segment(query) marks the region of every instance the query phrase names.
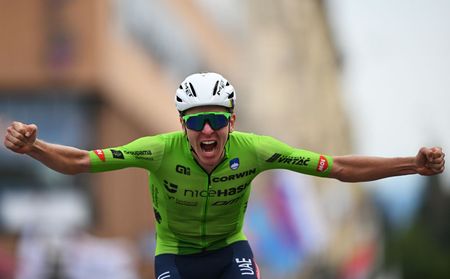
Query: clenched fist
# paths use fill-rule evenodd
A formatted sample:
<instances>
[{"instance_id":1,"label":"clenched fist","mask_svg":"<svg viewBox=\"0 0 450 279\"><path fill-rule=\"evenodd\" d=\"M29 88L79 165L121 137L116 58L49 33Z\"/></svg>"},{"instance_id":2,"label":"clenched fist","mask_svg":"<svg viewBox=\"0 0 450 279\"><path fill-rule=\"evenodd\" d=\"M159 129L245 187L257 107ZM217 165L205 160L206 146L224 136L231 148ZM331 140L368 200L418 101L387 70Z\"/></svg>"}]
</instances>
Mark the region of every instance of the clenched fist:
<instances>
[{"instance_id":1,"label":"clenched fist","mask_svg":"<svg viewBox=\"0 0 450 279\"><path fill-rule=\"evenodd\" d=\"M31 151L36 140L37 134L37 126L33 124L26 124L19 122L14 122L7 128L7 132L4 141L4 145L9 149L17 153L25 154Z\"/></svg>"},{"instance_id":2,"label":"clenched fist","mask_svg":"<svg viewBox=\"0 0 450 279\"><path fill-rule=\"evenodd\" d=\"M416 164L418 173L422 175L432 175L444 172L445 164L445 154L443 153L441 148L437 147L428 148L422 147L416 156Z\"/></svg>"}]
</instances>

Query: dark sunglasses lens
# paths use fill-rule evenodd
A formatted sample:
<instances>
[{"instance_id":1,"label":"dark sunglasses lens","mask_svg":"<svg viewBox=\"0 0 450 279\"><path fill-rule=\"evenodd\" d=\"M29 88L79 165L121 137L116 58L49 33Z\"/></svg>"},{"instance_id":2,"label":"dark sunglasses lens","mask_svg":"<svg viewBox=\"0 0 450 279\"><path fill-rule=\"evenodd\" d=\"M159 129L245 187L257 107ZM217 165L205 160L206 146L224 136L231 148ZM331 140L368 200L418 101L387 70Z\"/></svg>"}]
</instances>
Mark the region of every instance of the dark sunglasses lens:
<instances>
[{"instance_id":1,"label":"dark sunglasses lens","mask_svg":"<svg viewBox=\"0 0 450 279\"><path fill-rule=\"evenodd\" d=\"M213 130L218 130L228 125L228 118L224 115L215 115L213 114L209 115L203 115L193 116L189 118L186 121L186 127L192 130L199 131L203 130L204 125L206 121L207 121Z\"/></svg>"},{"instance_id":2,"label":"dark sunglasses lens","mask_svg":"<svg viewBox=\"0 0 450 279\"><path fill-rule=\"evenodd\" d=\"M209 122L213 130L218 130L228 125L228 118L224 115L210 115L208 118L208 122Z\"/></svg>"},{"instance_id":3,"label":"dark sunglasses lens","mask_svg":"<svg viewBox=\"0 0 450 279\"><path fill-rule=\"evenodd\" d=\"M189 129L197 131L201 131L203 128L205 121L204 117L200 116L195 116L188 118L186 121L186 125Z\"/></svg>"}]
</instances>

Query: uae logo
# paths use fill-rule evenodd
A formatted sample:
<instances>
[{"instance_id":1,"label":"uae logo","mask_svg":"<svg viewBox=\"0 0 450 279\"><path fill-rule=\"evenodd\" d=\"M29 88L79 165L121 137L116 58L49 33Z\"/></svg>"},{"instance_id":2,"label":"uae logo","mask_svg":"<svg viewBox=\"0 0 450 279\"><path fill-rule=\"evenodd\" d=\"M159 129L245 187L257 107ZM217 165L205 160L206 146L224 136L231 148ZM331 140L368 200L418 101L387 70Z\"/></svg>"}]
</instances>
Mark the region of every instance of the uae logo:
<instances>
[{"instance_id":1,"label":"uae logo","mask_svg":"<svg viewBox=\"0 0 450 279\"><path fill-rule=\"evenodd\" d=\"M239 162L239 158L235 158L231 160L230 161L230 169L234 170L238 169L240 164Z\"/></svg>"}]
</instances>

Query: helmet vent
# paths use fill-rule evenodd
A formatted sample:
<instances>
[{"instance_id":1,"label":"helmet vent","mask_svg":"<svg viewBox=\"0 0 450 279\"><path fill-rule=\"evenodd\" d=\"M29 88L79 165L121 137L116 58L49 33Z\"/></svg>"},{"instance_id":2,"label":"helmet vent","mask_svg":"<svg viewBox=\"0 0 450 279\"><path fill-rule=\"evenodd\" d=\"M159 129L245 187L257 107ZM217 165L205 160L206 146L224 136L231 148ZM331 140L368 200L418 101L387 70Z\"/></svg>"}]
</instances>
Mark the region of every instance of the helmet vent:
<instances>
[{"instance_id":1,"label":"helmet vent","mask_svg":"<svg viewBox=\"0 0 450 279\"><path fill-rule=\"evenodd\" d=\"M176 96L177 103L178 102L182 102L182 99L180 97Z\"/></svg>"},{"instance_id":2,"label":"helmet vent","mask_svg":"<svg viewBox=\"0 0 450 279\"><path fill-rule=\"evenodd\" d=\"M193 86L192 83L189 82L189 84L191 91L195 98L196 96L197 98L197 95Z\"/></svg>"},{"instance_id":3,"label":"helmet vent","mask_svg":"<svg viewBox=\"0 0 450 279\"><path fill-rule=\"evenodd\" d=\"M213 96L217 94L218 92L217 91L219 83L219 81L217 80L214 87L213 92Z\"/></svg>"},{"instance_id":4,"label":"helmet vent","mask_svg":"<svg viewBox=\"0 0 450 279\"><path fill-rule=\"evenodd\" d=\"M232 93L228 95L228 99L232 99L234 96L234 90Z\"/></svg>"}]
</instances>

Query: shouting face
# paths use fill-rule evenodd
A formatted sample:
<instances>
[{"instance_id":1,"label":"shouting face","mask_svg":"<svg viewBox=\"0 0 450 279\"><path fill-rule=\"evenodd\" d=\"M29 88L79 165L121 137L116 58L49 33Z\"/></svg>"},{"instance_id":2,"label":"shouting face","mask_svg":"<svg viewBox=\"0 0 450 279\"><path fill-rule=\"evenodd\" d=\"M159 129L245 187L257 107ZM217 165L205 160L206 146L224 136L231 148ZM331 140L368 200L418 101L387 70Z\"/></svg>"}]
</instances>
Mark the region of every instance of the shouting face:
<instances>
[{"instance_id":1,"label":"shouting face","mask_svg":"<svg viewBox=\"0 0 450 279\"><path fill-rule=\"evenodd\" d=\"M197 107L187 110L182 118L180 119L193 151L193 155L199 164L209 173L220 163L224 155L224 150L229 134L234 128L235 114L228 113L224 107L216 106L204 106L200 107Z\"/></svg>"}]
</instances>

